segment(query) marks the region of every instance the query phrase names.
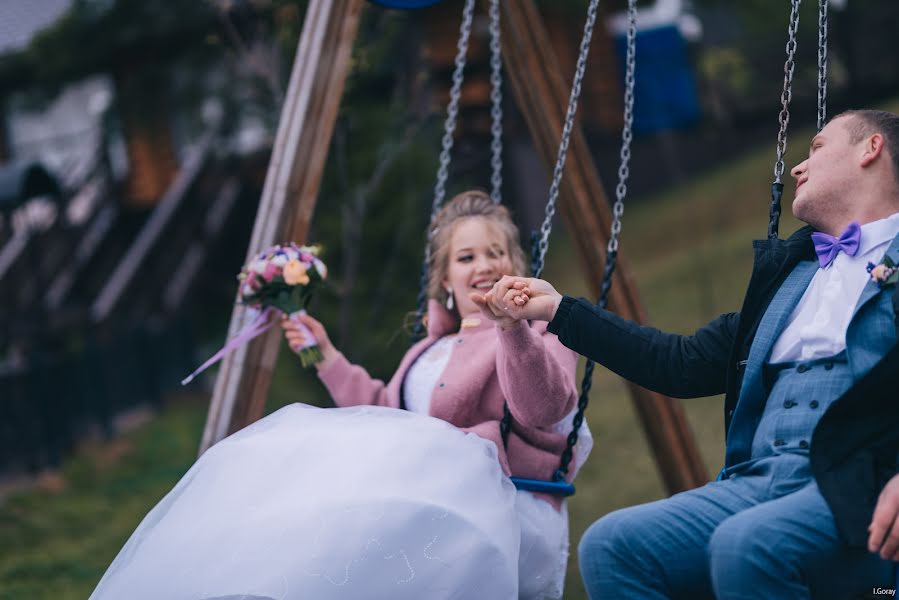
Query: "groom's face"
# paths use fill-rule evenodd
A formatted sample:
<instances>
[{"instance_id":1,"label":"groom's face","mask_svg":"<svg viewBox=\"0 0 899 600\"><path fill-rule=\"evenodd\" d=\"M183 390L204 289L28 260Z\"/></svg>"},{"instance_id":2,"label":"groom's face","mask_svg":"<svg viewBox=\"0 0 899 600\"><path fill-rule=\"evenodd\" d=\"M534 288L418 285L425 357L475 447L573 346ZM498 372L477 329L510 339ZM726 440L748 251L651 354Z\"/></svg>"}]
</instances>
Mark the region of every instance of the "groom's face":
<instances>
[{"instance_id":1,"label":"groom's face","mask_svg":"<svg viewBox=\"0 0 899 600\"><path fill-rule=\"evenodd\" d=\"M856 179L860 172L859 159L861 155L862 141L853 143L848 125L857 116L847 115L833 120L812 139L808 158L790 171L796 182L796 190L792 209L795 216L823 231L839 230L849 222L843 223L849 216L848 203L852 201L852 193Z\"/></svg>"}]
</instances>

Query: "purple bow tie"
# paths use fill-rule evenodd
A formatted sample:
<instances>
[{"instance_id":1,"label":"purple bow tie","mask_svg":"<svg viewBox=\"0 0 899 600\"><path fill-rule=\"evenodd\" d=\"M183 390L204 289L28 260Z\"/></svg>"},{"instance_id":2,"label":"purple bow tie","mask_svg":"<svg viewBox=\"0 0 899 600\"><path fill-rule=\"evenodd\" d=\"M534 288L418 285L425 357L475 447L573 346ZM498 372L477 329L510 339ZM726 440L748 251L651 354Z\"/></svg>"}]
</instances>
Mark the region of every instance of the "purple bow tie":
<instances>
[{"instance_id":1,"label":"purple bow tie","mask_svg":"<svg viewBox=\"0 0 899 600\"><path fill-rule=\"evenodd\" d=\"M861 234L861 228L858 221L852 221L838 239L837 238L825 233L816 232L811 235L821 268L825 268L831 264L835 259L841 250L850 256L855 256L858 252Z\"/></svg>"}]
</instances>

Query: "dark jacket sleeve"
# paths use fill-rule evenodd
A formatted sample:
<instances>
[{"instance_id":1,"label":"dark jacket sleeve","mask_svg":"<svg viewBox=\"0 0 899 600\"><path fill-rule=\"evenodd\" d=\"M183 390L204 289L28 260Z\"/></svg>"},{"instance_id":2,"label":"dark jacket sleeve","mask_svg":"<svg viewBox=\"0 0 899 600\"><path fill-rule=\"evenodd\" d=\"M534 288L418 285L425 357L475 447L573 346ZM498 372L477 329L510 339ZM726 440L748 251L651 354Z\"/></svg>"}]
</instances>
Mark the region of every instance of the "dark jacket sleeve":
<instances>
[{"instance_id":1,"label":"dark jacket sleeve","mask_svg":"<svg viewBox=\"0 0 899 600\"><path fill-rule=\"evenodd\" d=\"M669 396L683 398L715 395L725 391L728 360L739 322L739 313L729 313L719 317L690 336L667 333L623 319L611 312L597 307L588 300L566 297L562 301L555 316L548 326L548 331L556 334L564 345L606 367L625 378L641 386Z\"/></svg>"}]
</instances>

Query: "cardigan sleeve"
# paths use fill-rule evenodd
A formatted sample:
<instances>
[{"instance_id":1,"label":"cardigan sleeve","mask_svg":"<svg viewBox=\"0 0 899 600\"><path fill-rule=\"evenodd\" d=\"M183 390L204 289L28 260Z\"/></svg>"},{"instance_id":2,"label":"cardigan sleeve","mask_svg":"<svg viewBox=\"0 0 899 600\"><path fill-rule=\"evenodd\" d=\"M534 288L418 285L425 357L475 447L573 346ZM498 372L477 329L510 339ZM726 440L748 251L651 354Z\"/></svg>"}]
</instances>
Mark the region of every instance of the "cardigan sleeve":
<instances>
[{"instance_id":1,"label":"cardigan sleeve","mask_svg":"<svg viewBox=\"0 0 899 600\"><path fill-rule=\"evenodd\" d=\"M350 362L343 354L339 353L338 357L333 364L318 373L319 377L338 406L372 405L391 406L385 383L370 376L368 372L363 368Z\"/></svg>"},{"instance_id":2,"label":"cardigan sleeve","mask_svg":"<svg viewBox=\"0 0 899 600\"><path fill-rule=\"evenodd\" d=\"M566 297L561 302L555 316L548 326L548 330L558 335L561 343L639 385L669 396L683 398L714 395L725 392L728 361L739 323L739 313L729 313L720 316L691 335L682 335L667 333L629 321L596 306L588 300Z\"/></svg>"},{"instance_id":3,"label":"cardigan sleeve","mask_svg":"<svg viewBox=\"0 0 899 600\"><path fill-rule=\"evenodd\" d=\"M515 421L531 427L548 427L560 421L574 408L578 395L576 381L577 354L562 345L556 335L547 332L545 324L537 324L530 326L525 321L520 321L507 330L499 330L499 343L496 360L499 384Z\"/></svg>"}]
</instances>

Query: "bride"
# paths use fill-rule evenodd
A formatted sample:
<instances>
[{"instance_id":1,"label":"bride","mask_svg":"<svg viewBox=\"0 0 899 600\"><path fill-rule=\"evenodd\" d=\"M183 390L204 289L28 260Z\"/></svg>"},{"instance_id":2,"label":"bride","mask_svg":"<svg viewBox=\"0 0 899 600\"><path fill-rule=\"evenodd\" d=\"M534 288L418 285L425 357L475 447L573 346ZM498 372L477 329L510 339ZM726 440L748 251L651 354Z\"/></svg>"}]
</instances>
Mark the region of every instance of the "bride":
<instances>
[{"instance_id":1,"label":"bride","mask_svg":"<svg viewBox=\"0 0 899 600\"><path fill-rule=\"evenodd\" d=\"M556 599L562 596L569 541L567 509L561 497L516 490L508 476L549 480L558 466L577 399L575 376L577 356L540 325L513 320L474 302L504 274L524 274L525 263L516 228L506 209L480 191L460 193L442 209L432 224L427 337L408 351L394 376L385 384L350 362L332 345L322 324L307 315L300 318L317 339L325 360L316 365L319 377L340 409L319 409L296 404L280 410L220 442L204 454L165 498L147 515L107 571L91 598L278 599L376 598L429 599ZM588 455L593 441L582 425L569 480ZM291 348L301 348L305 339L296 322L282 321ZM512 428L504 445L500 431L504 400L512 413Z\"/></svg>"}]
</instances>

